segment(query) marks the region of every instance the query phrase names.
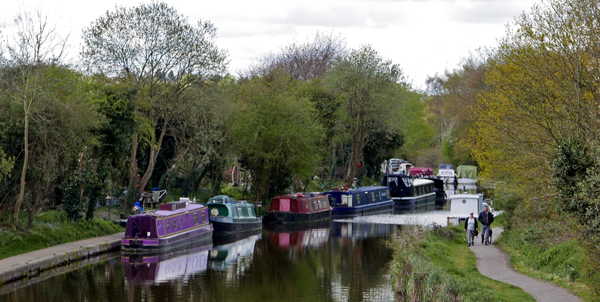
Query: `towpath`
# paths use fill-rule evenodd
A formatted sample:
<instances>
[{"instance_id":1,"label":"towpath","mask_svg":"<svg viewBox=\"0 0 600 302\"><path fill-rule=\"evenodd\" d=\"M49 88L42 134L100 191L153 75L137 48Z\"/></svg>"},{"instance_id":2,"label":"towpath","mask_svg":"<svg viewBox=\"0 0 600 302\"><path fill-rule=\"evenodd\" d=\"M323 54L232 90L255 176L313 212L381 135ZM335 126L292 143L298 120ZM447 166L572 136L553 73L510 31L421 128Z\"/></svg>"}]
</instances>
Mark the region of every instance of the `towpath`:
<instances>
[{"instance_id":1,"label":"towpath","mask_svg":"<svg viewBox=\"0 0 600 302\"><path fill-rule=\"evenodd\" d=\"M565 289L550 283L535 279L515 271L510 262L508 254L501 249L495 244L486 246L481 244L481 234L479 238L475 238L476 244L470 248L475 254L477 258L477 267L481 274L492 279L514 285L522 289L534 297L536 301L549 302L582 301L577 297ZM492 228L495 240L502 232L502 228Z\"/></svg>"},{"instance_id":2,"label":"towpath","mask_svg":"<svg viewBox=\"0 0 600 302\"><path fill-rule=\"evenodd\" d=\"M36 275L41 271L69 263L70 262L83 259L120 248L120 239L125 234L121 232L115 234L87 239L58 245L35 251L3 259L0 260L0 285L4 283L19 279Z\"/></svg>"}]
</instances>

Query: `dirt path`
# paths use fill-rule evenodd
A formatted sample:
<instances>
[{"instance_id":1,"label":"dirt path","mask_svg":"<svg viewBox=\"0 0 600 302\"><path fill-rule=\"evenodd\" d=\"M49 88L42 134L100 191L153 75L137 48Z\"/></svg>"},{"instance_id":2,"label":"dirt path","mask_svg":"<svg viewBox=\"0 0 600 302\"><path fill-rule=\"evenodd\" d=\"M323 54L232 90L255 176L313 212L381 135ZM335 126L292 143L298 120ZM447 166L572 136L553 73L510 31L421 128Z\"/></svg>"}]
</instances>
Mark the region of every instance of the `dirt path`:
<instances>
[{"instance_id":1,"label":"dirt path","mask_svg":"<svg viewBox=\"0 0 600 302\"><path fill-rule=\"evenodd\" d=\"M486 246L481 244L481 235L475 239L475 245L471 247L477 258L477 267L481 274L490 278L496 280L517 286L533 296L538 301L560 302L569 301L581 301L580 299L565 289L550 283L535 279L523 274L516 272L510 263L508 254L494 244ZM502 228L493 228L494 240L502 233Z\"/></svg>"}]
</instances>

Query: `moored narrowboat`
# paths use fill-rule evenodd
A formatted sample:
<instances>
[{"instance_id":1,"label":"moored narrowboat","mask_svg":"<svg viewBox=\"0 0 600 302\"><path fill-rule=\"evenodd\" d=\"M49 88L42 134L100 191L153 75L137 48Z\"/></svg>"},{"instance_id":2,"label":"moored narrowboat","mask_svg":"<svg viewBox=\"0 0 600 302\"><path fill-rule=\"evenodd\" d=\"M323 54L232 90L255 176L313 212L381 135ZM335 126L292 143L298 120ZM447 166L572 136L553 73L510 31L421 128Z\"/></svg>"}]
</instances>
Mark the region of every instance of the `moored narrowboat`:
<instances>
[{"instance_id":1,"label":"moored narrowboat","mask_svg":"<svg viewBox=\"0 0 600 302\"><path fill-rule=\"evenodd\" d=\"M272 199L268 213L263 218L263 222L268 223L288 224L297 223L309 223L330 220L332 209L328 201L327 195L315 195L310 193L308 194L298 194L279 196Z\"/></svg>"},{"instance_id":2,"label":"moored narrowboat","mask_svg":"<svg viewBox=\"0 0 600 302\"><path fill-rule=\"evenodd\" d=\"M436 197L434 181L427 179L415 179L409 176L397 175L384 175L382 181L382 185L387 185L390 190L391 196L394 201L395 211L414 211L431 209L435 209Z\"/></svg>"},{"instance_id":3,"label":"moored narrowboat","mask_svg":"<svg viewBox=\"0 0 600 302\"><path fill-rule=\"evenodd\" d=\"M326 192L333 208L332 216L336 218L352 217L376 214L392 213L394 208L394 203L392 199L388 188L380 186L373 186L369 187L360 187L347 190L337 190Z\"/></svg>"},{"instance_id":4,"label":"moored narrowboat","mask_svg":"<svg viewBox=\"0 0 600 302\"><path fill-rule=\"evenodd\" d=\"M128 217L125 234L121 241L122 251L128 253L164 251L173 249L192 242L205 242L208 244L212 242L212 238L213 228L209 221L208 210L206 206L199 204L189 204L189 200L171 203L161 204L159 210L150 211Z\"/></svg>"},{"instance_id":5,"label":"moored narrowboat","mask_svg":"<svg viewBox=\"0 0 600 302\"><path fill-rule=\"evenodd\" d=\"M210 214L210 220L213 225L215 235L230 235L238 233L248 232L262 228L262 219L256 215L254 205L245 201L236 201L232 198L225 195L221 195L211 198L206 204L208 207Z\"/></svg>"}]
</instances>

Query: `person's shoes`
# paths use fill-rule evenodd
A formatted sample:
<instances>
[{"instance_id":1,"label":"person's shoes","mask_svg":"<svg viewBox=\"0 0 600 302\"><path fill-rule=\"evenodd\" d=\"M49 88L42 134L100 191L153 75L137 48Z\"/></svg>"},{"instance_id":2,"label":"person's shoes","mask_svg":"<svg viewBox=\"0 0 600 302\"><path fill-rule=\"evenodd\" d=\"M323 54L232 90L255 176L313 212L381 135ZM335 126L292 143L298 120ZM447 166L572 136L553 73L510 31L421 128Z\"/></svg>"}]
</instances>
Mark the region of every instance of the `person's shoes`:
<instances>
[{"instance_id":1,"label":"person's shoes","mask_svg":"<svg viewBox=\"0 0 600 302\"><path fill-rule=\"evenodd\" d=\"M472 244L468 243L467 246L470 247L470 245Z\"/></svg>"},{"instance_id":2,"label":"person's shoes","mask_svg":"<svg viewBox=\"0 0 600 302\"><path fill-rule=\"evenodd\" d=\"M488 244L487 240L485 243L486 247Z\"/></svg>"}]
</instances>

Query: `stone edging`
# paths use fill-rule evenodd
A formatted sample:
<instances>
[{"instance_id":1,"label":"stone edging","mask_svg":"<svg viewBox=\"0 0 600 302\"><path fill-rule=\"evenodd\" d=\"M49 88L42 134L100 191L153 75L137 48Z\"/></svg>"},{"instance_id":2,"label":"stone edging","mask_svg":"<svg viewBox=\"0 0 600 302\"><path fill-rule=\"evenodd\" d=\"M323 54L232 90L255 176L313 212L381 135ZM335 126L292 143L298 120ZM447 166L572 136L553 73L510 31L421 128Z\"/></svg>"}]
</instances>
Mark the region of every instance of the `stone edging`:
<instances>
[{"instance_id":1,"label":"stone edging","mask_svg":"<svg viewBox=\"0 0 600 302\"><path fill-rule=\"evenodd\" d=\"M0 286L4 284L27 278L32 278L37 276L42 272L50 269L68 264L72 262L92 257L104 253L121 249L121 241L118 239L99 244L82 247L63 253L49 255L45 257L29 261L27 263L14 266L4 271L0 272Z\"/></svg>"}]
</instances>

